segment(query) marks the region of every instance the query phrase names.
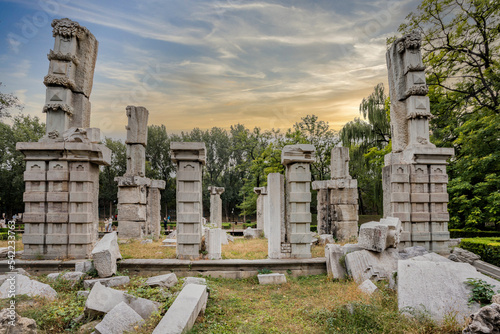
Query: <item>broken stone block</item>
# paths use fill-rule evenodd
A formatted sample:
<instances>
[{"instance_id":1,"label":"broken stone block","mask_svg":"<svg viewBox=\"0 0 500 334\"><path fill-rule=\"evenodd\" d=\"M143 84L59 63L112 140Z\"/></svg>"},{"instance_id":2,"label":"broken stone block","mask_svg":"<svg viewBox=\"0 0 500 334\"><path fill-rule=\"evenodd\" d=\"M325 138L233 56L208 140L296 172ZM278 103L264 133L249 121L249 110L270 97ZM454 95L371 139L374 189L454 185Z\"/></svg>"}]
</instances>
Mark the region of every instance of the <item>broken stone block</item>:
<instances>
[{"instance_id":1,"label":"broken stone block","mask_svg":"<svg viewBox=\"0 0 500 334\"><path fill-rule=\"evenodd\" d=\"M81 297L88 298L88 296L90 293L90 291L78 291L77 294L78 297Z\"/></svg>"},{"instance_id":2,"label":"broken stone block","mask_svg":"<svg viewBox=\"0 0 500 334\"><path fill-rule=\"evenodd\" d=\"M54 300L57 296L57 292L49 285L31 279L23 275L15 275L9 274L8 277L0 287L0 299L8 298L9 292L12 285L15 284L16 295L22 295L24 294L32 297L37 296L44 297L50 300Z\"/></svg>"},{"instance_id":3,"label":"broken stone block","mask_svg":"<svg viewBox=\"0 0 500 334\"><path fill-rule=\"evenodd\" d=\"M130 280L128 276L113 276L115 277L105 278L100 278L96 279L84 280L84 288L91 288L98 282L104 286L106 287L110 287L123 285L127 284L131 281Z\"/></svg>"},{"instance_id":4,"label":"broken stone block","mask_svg":"<svg viewBox=\"0 0 500 334\"><path fill-rule=\"evenodd\" d=\"M234 238L231 234L227 233L226 232L227 240L230 242L234 242Z\"/></svg>"},{"instance_id":5,"label":"broken stone block","mask_svg":"<svg viewBox=\"0 0 500 334\"><path fill-rule=\"evenodd\" d=\"M342 246L335 244L327 244L325 247L325 253L327 268L327 272L328 276L337 279L342 279L346 278L347 273L344 266L345 264L345 260L343 251Z\"/></svg>"},{"instance_id":6,"label":"broken stone block","mask_svg":"<svg viewBox=\"0 0 500 334\"><path fill-rule=\"evenodd\" d=\"M54 281L59 278L63 280L71 281L74 283L73 284L80 280L83 275L84 277L84 273L80 272L67 272L63 274L59 273L52 273L47 275L47 278Z\"/></svg>"},{"instance_id":7,"label":"broken stone block","mask_svg":"<svg viewBox=\"0 0 500 334\"><path fill-rule=\"evenodd\" d=\"M414 247L409 247L405 248L402 252L399 253L399 256L402 260L411 258L424 255L429 253L425 247L419 246L412 246Z\"/></svg>"},{"instance_id":8,"label":"broken stone block","mask_svg":"<svg viewBox=\"0 0 500 334\"><path fill-rule=\"evenodd\" d=\"M91 253L94 261L94 265L100 277L109 277L116 274L117 266L116 261L122 258L119 249L116 232L112 232L105 235L95 246Z\"/></svg>"},{"instance_id":9,"label":"broken stone block","mask_svg":"<svg viewBox=\"0 0 500 334\"><path fill-rule=\"evenodd\" d=\"M433 252L419 256L413 257L409 260L416 261L423 261L442 262L454 262L447 258Z\"/></svg>"},{"instance_id":10,"label":"broken stone block","mask_svg":"<svg viewBox=\"0 0 500 334\"><path fill-rule=\"evenodd\" d=\"M378 288L370 279L366 280L361 284L358 287L359 290L369 295L373 294Z\"/></svg>"},{"instance_id":11,"label":"broken stone block","mask_svg":"<svg viewBox=\"0 0 500 334\"><path fill-rule=\"evenodd\" d=\"M81 272L86 273L90 271L95 268L94 267L93 264L91 260L88 260L84 261L80 261L76 263L75 264L75 272Z\"/></svg>"},{"instance_id":12,"label":"broken stone block","mask_svg":"<svg viewBox=\"0 0 500 334\"><path fill-rule=\"evenodd\" d=\"M205 232L205 241L206 249L208 253L207 258L211 260L217 260L221 259L221 235L222 231L219 227L214 229L206 229Z\"/></svg>"},{"instance_id":13,"label":"broken stone block","mask_svg":"<svg viewBox=\"0 0 500 334\"><path fill-rule=\"evenodd\" d=\"M90 314L94 313L99 314L107 313L121 302L125 302L144 319L146 319L159 309L160 304L147 299L132 296L121 291L106 287L97 282L96 281L85 303L85 313Z\"/></svg>"},{"instance_id":14,"label":"broken stone block","mask_svg":"<svg viewBox=\"0 0 500 334\"><path fill-rule=\"evenodd\" d=\"M179 282L175 273L171 273L169 274L168 274L156 276L151 277L147 279L146 284L152 287L156 287L156 286L169 288L177 284Z\"/></svg>"},{"instance_id":15,"label":"broken stone block","mask_svg":"<svg viewBox=\"0 0 500 334\"><path fill-rule=\"evenodd\" d=\"M453 261L458 262L462 262L472 264L476 261L481 259L481 257L472 252L466 250L458 247L455 247L452 252L449 256L448 258Z\"/></svg>"},{"instance_id":16,"label":"broken stone block","mask_svg":"<svg viewBox=\"0 0 500 334\"><path fill-rule=\"evenodd\" d=\"M135 325L140 325L145 321L142 317L128 305L124 302L119 302L111 311L106 314L101 322L95 327L96 333L101 334L120 334L126 331L132 331Z\"/></svg>"},{"instance_id":17,"label":"broken stone block","mask_svg":"<svg viewBox=\"0 0 500 334\"><path fill-rule=\"evenodd\" d=\"M401 231L401 221L397 218L390 217L382 220L379 222L369 222L361 225L359 232L358 245L368 250L380 252L390 247L396 248L399 243Z\"/></svg>"},{"instance_id":18,"label":"broken stone block","mask_svg":"<svg viewBox=\"0 0 500 334\"><path fill-rule=\"evenodd\" d=\"M397 269L398 257L397 249L391 248L381 252L376 252L365 250L348 253L345 258L346 265L348 272L357 283L360 283L368 279L370 279L378 281L384 279L388 279L392 273Z\"/></svg>"},{"instance_id":19,"label":"broken stone block","mask_svg":"<svg viewBox=\"0 0 500 334\"><path fill-rule=\"evenodd\" d=\"M208 298L207 286L195 284L187 284L181 291L162 319L153 332L153 334L171 334L176 333L180 334L189 331L193 326L199 314L204 312Z\"/></svg>"},{"instance_id":20,"label":"broken stone block","mask_svg":"<svg viewBox=\"0 0 500 334\"><path fill-rule=\"evenodd\" d=\"M54 281L59 277L60 273L51 273L47 275L47 279Z\"/></svg>"},{"instance_id":21,"label":"broken stone block","mask_svg":"<svg viewBox=\"0 0 500 334\"><path fill-rule=\"evenodd\" d=\"M243 231L244 235L245 238L250 239L260 238L262 235L262 230L248 227L248 228Z\"/></svg>"},{"instance_id":22,"label":"broken stone block","mask_svg":"<svg viewBox=\"0 0 500 334\"><path fill-rule=\"evenodd\" d=\"M258 275L259 284L263 285L266 284L283 284L287 282L286 280L286 276L283 274L276 273L272 273L270 274L258 274L257 277Z\"/></svg>"},{"instance_id":23,"label":"broken stone block","mask_svg":"<svg viewBox=\"0 0 500 334\"><path fill-rule=\"evenodd\" d=\"M492 298L491 302L493 303L500 304L500 294L496 294L498 295L494 295Z\"/></svg>"},{"instance_id":24,"label":"broken stone block","mask_svg":"<svg viewBox=\"0 0 500 334\"><path fill-rule=\"evenodd\" d=\"M37 328L36 321L32 319L24 317L19 316L13 309L5 308L0 311L0 334L37 334ZM16 326L12 326L8 323L13 321Z\"/></svg>"},{"instance_id":25,"label":"broken stone block","mask_svg":"<svg viewBox=\"0 0 500 334\"><path fill-rule=\"evenodd\" d=\"M500 288L500 282L493 279L476 271L474 267L466 263L447 262L417 261L411 259L398 261L398 306L401 312L410 309L425 312L434 320L440 322L447 318L450 314L457 319L464 319L472 313L477 312L480 308L479 304L475 303L469 305L468 300L471 293L471 287L465 283L468 278L472 278L481 279L494 286L495 291Z\"/></svg>"},{"instance_id":26,"label":"broken stone block","mask_svg":"<svg viewBox=\"0 0 500 334\"><path fill-rule=\"evenodd\" d=\"M496 334L500 333L500 305L495 303L484 307L474 314L470 315L470 322L468 326L463 330L462 334L483 334L485 333Z\"/></svg>"},{"instance_id":27,"label":"broken stone block","mask_svg":"<svg viewBox=\"0 0 500 334\"><path fill-rule=\"evenodd\" d=\"M173 239L167 238L163 240L162 245L162 246L169 247L176 247L177 241L177 239Z\"/></svg>"},{"instance_id":28,"label":"broken stone block","mask_svg":"<svg viewBox=\"0 0 500 334\"><path fill-rule=\"evenodd\" d=\"M183 281L183 287L184 287L188 284L194 284L203 285L207 285L206 279L205 278L195 277L185 277Z\"/></svg>"},{"instance_id":29,"label":"broken stone block","mask_svg":"<svg viewBox=\"0 0 500 334\"><path fill-rule=\"evenodd\" d=\"M361 247L357 244L345 244L342 249L343 249L343 251L344 255L354 252L363 250L365 249Z\"/></svg>"},{"instance_id":30,"label":"broken stone block","mask_svg":"<svg viewBox=\"0 0 500 334\"><path fill-rule=\"evenodd\" d=\"M333 237L333 235L329 234L323 234L319 235L319 243L320 245L331 244L335 243L335 241Z\"/></svg>"},{"instance_id":31,"label":"broken stone block","mask_svg":"<svg viewBox=\"0 0 500 334\"><path fill-rule=\"evenodd\" d=\"M222 230L221 233L220 238L221 236L221 245L227 245L229 243L228 236L227 232L226 232Z\"/></svg>"}]
</instances>

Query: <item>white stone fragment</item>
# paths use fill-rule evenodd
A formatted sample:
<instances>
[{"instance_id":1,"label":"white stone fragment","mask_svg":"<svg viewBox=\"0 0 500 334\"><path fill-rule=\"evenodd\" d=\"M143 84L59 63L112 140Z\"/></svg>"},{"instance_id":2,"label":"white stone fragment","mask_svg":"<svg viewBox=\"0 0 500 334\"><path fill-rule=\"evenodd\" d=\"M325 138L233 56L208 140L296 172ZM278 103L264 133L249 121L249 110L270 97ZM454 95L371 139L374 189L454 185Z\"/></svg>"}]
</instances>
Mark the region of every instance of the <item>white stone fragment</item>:
<instances>
[{"instance_id":1,"label":"white stone fragment","mask_svg":"<svg viewBox=\"0 0 500 334\"><path fill-rule=\"evenodd\" d=\"M153 334L179 334L184 333L190 330L194 324L200 312L204 312L208 298L207 286L195 284L189 284L184 287L153 332Z\"/></svg>"},{"instance_id":2,"label":"white stone fragment","mask_svg":"<svg viewBox=\"0 0 500 334\"><path fill-rule=\"evenodd\" d=\"M104 286L106 287L110 287L123 285L127 284L131 281L130 280L129 276L116 276L108 278L103 278L84 280L84 288L91 288L98 282Z\"/></svg>"},{"instance_id":3,"label":"white stone fragment","mask_svg":"<svg viewBox=\"0 0 500 334\"><path fill-rule=\"evenodd\" d=\"M368 279L379 280L384 279L388 279L390 276L397 268L398 256L396 249L391 248L379 253L366 250L358 251L347 254L345 258L347 270L352 277L358 284Z\"/></svg>"},{"instance_id":4,"label":"white stone fragment","mask_svg":"<svg viewBox=\"0 0 500 334\"><path fill-rule=\"evenodd\" d=\"M81 272L86 273L90 271L95 268L94 267L93 264L91 260L88 260L84 261L80 261L76 263L75 264L75 272Z\"/></svg>"},{"instance_id":5,"label":"white stone fragment","mask_svg":"<svg viewBox=\"0 0 500 334\"><path fill-rule=\"evenodd\" d=\"M245 238L249 239L253 239L260 238L262 235L262 230L261 230L254 228L249 227L243 231L244 235Z\"/></svg>"},{"instance_id":6,"label":"white stone fragment","mask_svg":"<svg viewBox=\"0 0 500 334\"><path fill-rule=\"evenodd\" d=\"M361 284L358 287L359 290L369 295L373 294L378 288L370 279L366 280Z\"/></svg>"},{"instance_id":7,"label":"white stone fragment","mask_svg":"<svg viewBox=\"0 0 500 334\"><path fill-rule=\"evenodd\" d=\"M103 319L95 328L97 334L121 334L127 331L132 331L135 325L140 325L145 321L142 317L128 305L124 302L121 302L105 315Z\"/></svg>"},{"instance_id":8,"label":"white stone fragment","mask_svg":"<svg viewBox=\"0 0 500 334\"><path fill-rule=\"evenodd\" d=\"M156 286L169 288L177 284L179 282L175 273L168 273L170 274L161 275L157 276L149 277L146 282L147 285L152 287L156 287Z\"/></svg>"},{"instance_id":9,"label":"white stone fragment","mask_svg":"<svg viewBox=\"0 0 500 334\"><path fill-rule=\"evenodd\" d=\"M189 284L207 285L207 282L205 278L195 277L185 277L183 281L183 287L184 287Z\"/></svg>"},{"instance_id":10,"label":"white stone fragment","mask_svg":"<svg viewBox=\"0 0 500 334\"><path fill-rule=\"evenodd\" d=\"M23 275L7 274L8 277L0 287L0 299L8 298L11 288L15 288L15 292L16 296L23 295L44 297L50 300L54 300L57 296L57 292L49 285L31 279Z\"/></svg>"},{"instance_id":11,"label":"white stone fragment","mask_svg":"<svg viewBox=\"0 0 500 334\"><path fill-rule=\"evenodd\" d=\"M335 244L327 244L325 247L325 253L327 268L327 272L328 276L337 279L342 279L346 278L347 273L344 266L345 264L345 257L344 259L344 263L340 262L344 255L343 251L342 246Z\"/></svg>"},{"instance_id":12,"label":"white stone fragment","mask_svg":"<svg viewBox=\"0 0 500 334\"><path fill-rule=\"evenodd\" d=\"M286 276L284 274L276 273L272 273L270 274L258 274L257 277L258 275L259 284L263 285L268 284L283 284L287 282L286 280Z\"/></svg>"},{"instance_id":13,"label":"white stone fragment","mask_svg":"<svg viewBox=\"0 0 500 334\"><path fill-rule=\"evenodd\" d=\"M329 234L322 234L320 235L319 236L319 243L320 245L333 244L335 241L333 237L333 235Z\"/></svg>"},{"instance_id":14,"label":"white stone fragment","mask_svg":"<svg viewBox=\"0 0 500 334\"><path fill-rule=\"evenodd\" d=\"M109 277L116 273L117 269L116 261L122 258L117 241L117 236L116 232L112 232L107 234L97 243L92 251L92 256L94 261L94 265L100 277Z\"/></svg>"}]
</instances>

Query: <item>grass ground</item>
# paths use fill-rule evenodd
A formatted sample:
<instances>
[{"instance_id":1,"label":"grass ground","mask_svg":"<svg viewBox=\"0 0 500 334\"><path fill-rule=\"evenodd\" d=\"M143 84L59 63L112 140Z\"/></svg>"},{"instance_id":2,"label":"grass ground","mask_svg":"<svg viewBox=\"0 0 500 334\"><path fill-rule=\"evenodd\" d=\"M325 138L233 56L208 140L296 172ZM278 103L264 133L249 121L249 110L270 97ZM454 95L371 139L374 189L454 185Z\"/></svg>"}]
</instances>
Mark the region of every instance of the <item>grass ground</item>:
<instances>
[{"instance_id":1,"label":"grass ground","mask_svg":"<svg viewBox=\"0 0 500 334\"><path fill-rule=\"evenodd\" d=\"M190 333L325 333L360 334L364 333L413 334L460 334L461 326L450 324L439 326L422 317L406 318L398 312L396 294L381 284L381 289L371 296L361 293L352 281L333 282L324 275L294 278L287 275L287 283L282 285L259 285L256 277L240 280L207 278L210 294L205 314L199 317ZM81 333L90 333L100 317L85 317L80 324L72 320L83 313L85 299L76 295L77 291L82 289L81 282L74 286L60 280L49 282L45 276L39 276L38 280L48 283L58 292L58 298L52 302L39 298L17 297L17 312L22 316L33 318L37 322L39 334ZM161 312L151 317L142 328L137 327L134 333L151 333L175 298L175 293L181 289L182 281L169 290L144 286L145 277L132 277L130 284L118 288L136 296L154 300L162 304ZM0 300L0 308L6 307L9 300Z\"/></svg>"}]
</instances>

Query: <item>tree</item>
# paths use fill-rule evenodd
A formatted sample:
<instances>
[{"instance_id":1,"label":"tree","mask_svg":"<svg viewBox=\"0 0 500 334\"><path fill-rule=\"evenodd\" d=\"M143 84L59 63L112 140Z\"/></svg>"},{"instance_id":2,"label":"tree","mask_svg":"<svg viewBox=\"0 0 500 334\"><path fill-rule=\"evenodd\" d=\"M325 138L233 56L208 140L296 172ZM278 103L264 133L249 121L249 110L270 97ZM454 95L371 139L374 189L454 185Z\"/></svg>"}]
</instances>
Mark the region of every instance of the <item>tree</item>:
<instances>
[{"instance_id":1,"label":"tree","mask_svg":"<svg viewBox=\"0 0 500 334\"><path fill-rule=\"evenodd\" d=\"M486 224L490 225L499 224L500 220L497 211L500 188L498 177L500 170L497 157L500 149L498 141L498 129L500 122L500 42L500 2L491 0L424 0L415 13L409 13L405 23L400 26L399 31L405 33L415 29L422 33L423 62L427 67L427 80L432 113L436 116L430 123L432 134L431 139L437 146L454 146L456 155L448 167L450 202L450 227L484 228Z\"/></svg>"},{"instance_id":2,"label":"tree","mask_svg":"<svg viewBox=\"0 0 500 334\"><path fill-rule=\"evenodd\" d=\"M383 84L378 84L370 96L362 100L359 110L362 115L364 120L357 118L353 121L346 123L340 132L341 139L344 146L350 148L350 172L352 177L358 180L358 189L361 213L367 213L368 211L373 213L382 214L383 203L382 202L382 179L381 175L383 164L383 156L390 151L390 132L389 109L388 97L386 96Z\"/></svg>"},{"instance_id":3,"label":"tree","mask_svg":"<svg viewBox=\"0 0 500 334\"><path fill-rule=\"evenodd\" d=\"M38 117L33 117L23 114L13 117L13 124L10 126L0 121L0 147L3 147L0 151L0 206L1 210L9 215L24 211L23 197L24 187L24 181L23 177L25 169L24 155L15 149L17 142L37 142L45 133L45 126Z\"/></svg>"},{"instance_id":4,"label":"tree","mask_svg":"<svg viewBox=\"0 0 500 334\"><path fill-rule=\"evenodd\" d=\"M109 216L114 215L113 204L117 203L117 197L118 187L117 183L114 179L119 176L123 176L126 171L126 164L127 160L126 153L126 147L124 143L119 140L115 140L111 138L105 138L104 145L112 151L111 159L111 165L102 167L101 168L99 176L99 199L100 205L104 210L105 213L107 208L109 208Z\"/></svg>"},{"instance_id":5,"label":"tree","mask_svg":"<svg viewBox=\"0 0 500 334\"><path fill-rule=\"evenodd\" d=\"M0 91L0 118L5 117L10 117L10 113L7 111L12 108L22 110L23 106L22 105L17 97L10 93L11 94L1 93ZM0 86L1 88L2 84L0 81Z\"/></svg>"}]
</instances>

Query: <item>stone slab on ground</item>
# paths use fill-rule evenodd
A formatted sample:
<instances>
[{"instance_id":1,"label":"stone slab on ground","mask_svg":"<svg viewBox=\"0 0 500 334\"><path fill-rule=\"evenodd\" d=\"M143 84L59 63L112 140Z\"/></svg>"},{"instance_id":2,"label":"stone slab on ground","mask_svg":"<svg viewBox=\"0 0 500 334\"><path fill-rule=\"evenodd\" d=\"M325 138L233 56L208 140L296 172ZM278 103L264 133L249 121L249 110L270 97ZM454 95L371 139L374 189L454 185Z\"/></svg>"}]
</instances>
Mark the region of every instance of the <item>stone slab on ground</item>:
<instances>
[{"instance_id":1,"label":"stone slab on ground","mask_svg":"<svg viewBox=\"0 0 500 334\"><path fill-rule=\"evenodd\" d=\"M205 278L195 277L185 277L183 280L183 287L184 287L189 284L207 285L207 282Z\"/></svg>"},{"instance_id":2,"label":"stone slab on ground","mask_svg":"<svg viewBox=\"0 0 500 334\"><path fill-rule=\"evenodd\" d=\"M144 319L128 305L124 302L121 302L105 315L103 319L95 328L96 334L121 334L126 331L132 331L135 325L141 325L144 321Z\"/></svg>"},{"instance_id":3,"label":"stone slab on ground","mask_svg":"<svg viewBox=\"0 0 500 334\"><path fill-rule=\"evenodd\" d=\"M332 244L335 242L333 235L329 234L323 234L319 235L318 243L321 245Z\"/></svg>"},{"instance_id":4,"label":"stone slab on ground","mask_svg":"<svg viewBox=\"0 0 500 334\"><path fill-rule=\"evenodd\" d=\"M330 276L335 279L342 279L346 278L347 274L344 265L339 261L344 257L343 248L342 246L335 244L327 244L325 247L325 252L327 271L328 276Z\"/></svg>"},{"instance_id":5,"label":"stone slab on ground","mask_svg":"<svg viewBox=\"0 0 500 334\"><path fill-rule=\"evenodd\" d=\"M87 298L90 293L90 291L77 291L77 295L78 297L82 297Z\"/></svg>"},{"instance_id":6,"label":"stone slab on ground","mask_svg":"<svg viewBox=\"0 0 500 334\"><path fill-rule=\"evenodd\" d=\"M422 255L410 258L409 260L416 261L423 261L442 262L454 262L445 257L433 252Z\"/></svg>"},{"instance_id":7,"label":"stone slab on ground","mask_svg":"<svg viewBox=\"0 0 500 334\"><path fill-rule=\"evenodd\" d=\"M411 260L402 260L398 262L398 306L401 311L410 309L417 311L425 311L433 319L439 322L443 321L449 314L456 315L457 321L464 321L470 314L478 311L480 307L479 304L468 305L468 301L472 288L464 283L469 278L474 278L481 279L494 286L495 291L500 288L500 282L480 273L472 266L466 263L447 262L417 261Z\"/></svg>"},{"instance_id":8,"label":"stone slab on ground","mask_svg":"<svg viewBox=\"0 0 500 334\"><path fill-rule=\"evenodd\" d=\"M116 261L122 258L119 249L116 232L112 232L105 235L102 239L98 241L91 253L94 261L94 265L100 277L109 277L115 274L117 270L117 266Z\"/></svg>"},{"instance_id":9,"label":"stone slab on ground","mask_svg":"<svg viewBox=\"0 0 500 334\"><path fill-rule=\"evenodd\" d=\"M249 227L243 231L244 237L248 239L252 239L259 238L262 236L262 231L261 229L251 228Z\"/></svg>"},{"instance_id":10,"label":"stone slab on ground","mask_svg":"<svg viewBox=\"0 0 500 334\"><path fill-rule=\"evenodd\" d=\"M47 278L54 281L59 278L63 280L69 281L73 282L73 284L80 280L83 275L84 277L84 272L67 272L63 274L61 273L52 273L47 275Z\"/></svg>"},{"instance_id":11,"label":"stone slab on ground","mask_svg":"<svg viewBox=\"0 0 500 334\"><path fill-rule=\"evenodd\" d=\"M132 296L121 291L106 287L97 282L94 285L89 295L85 304L85 313L95 313L100 314L107 313L121 302L125 302L144 319L147 319L152 313L157 312L159 308L159 304L147 299Z\"/></svg>"},{"instance_id":12,"label":"stone slab on ground","mask_svg":"<svg viewBox=\"0 0 500 334\"><path fill-rule=\"evenodd\" d=\"M194 324L200 312L204 312L208 298L207 286L195 284L187 284L181 291L174 302L153 332L153 334L166 334L183 333L190 330Z\"/></svg>"},{"instance_id":13,"label":"stone slab on ground","mask_svg":"<svg viewBox=\"0 0 500 334\"><path fill-rule=\"evenodd\" d=\"M376 280L387 279L397 270L398 256L398 251L394 248L390 248L382 252L376 252L365 250L348 253L345 258L346 265L348 272L358 284L368 279Z\"/></svg>"},{"instance_id":14,"label":"stone slab on ground","mask_svg":"<svg viewBox=\"0 0 500 334\"><path fill-rule=\"evenodd\" d=\"M429 253L425 247L419 246L412 246L414 247L409 247L405 248L402 252L399 253L399 258L403 260L406 259L412 258L418 256L424 255Z\"/></svg>"},{"instance_id":15,"label":"stone slab on ground","mask_svg":"<svg viewBox=\"0 0 500 334\"><path fill-rule=\"evenodd\" d=\"M8 298L10 287L11 287L12 277L15 277L15 289L16 295L22 295L24 294L32 297L37 296L44 297L50 300L55 300L57 293L50 285L36 281L37 280L32 280L26 276L17 274L18 275L7 275L8 277L0 287L0 299Z\"/></svg>"},{"instance_id":16,"label":"stone slab on ground","mask_svg":"<svg viewBox=\"0 0 500 334\"><path fill-rule=\"evenodd\" d=\"M286 280L286 276L284 274L276 273L272 273L270 274L259 274L257 275L259 282L259 284L263 285L268 284L283 284L287 282Z\"/></svg>"},{"instance_id":17,"label":"stone slab on ground","mask_svg":"<svg viewBox=\"0 0 500 334\"><path fill-rule=\"evenodd\" d=\"M84 288L91 288L98 282L104 286L106 287L110 287L123 285L127 284L131 281L130 280L129 276L116 276L108 278L103 278L84 280Z\"/></svg>"},{"instance_id":18,"label":"stone slab on ground","mask_svg":"<svg viewBox=\"0 0 500 334\"><path fill-rule=\"evenodd\" d=\"M221 241L222 246L223 245L227 245L229 243L228 236L227 232L223 230L222 229L220 237Z\"/></svg>"},{"instance_id":19,"label":"stone slab on ground","mask_svg":"<svg viewBox=\"0 0 500 334\"><path fill-rule=\"evenodd\" d=\"M75 272L81 272L86 273L90 271L95 268L94 267L93 263L91 260L88 260L84 261L80 261L76 263L75 264Z\"/></svg>"},{"instance_id":20,"label":"stone slab on ground","mask_svg":"<svg viewBox=\"0 0 500 334\"><path fill-rule=\"evenodd\" d=\"M146 285L153 287L158 287L156 286L170 288L178 283L178 281L177 277L175 273L171 273L169 274L161 275L157 276L149 277L146 282Z\"/></svg>"},{"instance_id":21,"label":"stone slab on ground","mask_svg":"<svg viewBox=\"0 0 500 334\"><path fill-rule=\"evenodd\" d=\"M171 247L176 247L177 243L177 239L167 238L163 240L162 245L162 246Z\"/></svg>"},{"instance_id":22,"label":"stone slab on ground","mask_svg":"<svg viewBox=\"0 0 500 334\"><path fill-rule=\"evenodd\" d=\"M500 268L496 266L486 262L479 260L475 260L477 261L474 261L473 265L476 269L482 273L494 278L498 280L500 280Z\"/></svg>"},{"instance_id":23,"label":"stone slab on ground","mask_svg":"<svg viewBox=\"0 0 500 334\"><path fill-rule=\"evenodd\" d=\"M371 280L366 280L358 286L358 289L363 292L369 295L373 294L378 288Z\"/></svg>"},{"instance_id":24,"label":"stone slab on ground","mask_svg":"<svg viewBox=\"0 0 500 334\"><path fill-rule=\"evenodd\" d=\"M14 314L11 314L11 310L5 308L0 311L0 334L37 334L37 326L35 320L28 318L19 316L14 310ZM15 325L12 327L8 322L14 321Z\"/></svg>"}]
</instances>

